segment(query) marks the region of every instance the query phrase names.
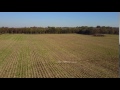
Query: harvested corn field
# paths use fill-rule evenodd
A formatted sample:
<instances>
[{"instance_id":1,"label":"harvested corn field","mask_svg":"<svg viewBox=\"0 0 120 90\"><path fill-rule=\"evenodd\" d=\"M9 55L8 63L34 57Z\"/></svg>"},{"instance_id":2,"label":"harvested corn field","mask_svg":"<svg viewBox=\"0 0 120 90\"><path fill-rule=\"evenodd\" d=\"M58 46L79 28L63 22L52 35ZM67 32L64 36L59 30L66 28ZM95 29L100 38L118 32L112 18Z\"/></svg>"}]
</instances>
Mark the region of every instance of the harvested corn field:
<instances>
[{"instance_id":1,"label":"harvested corn field","mask_svg":"<svg viewBox=\"0 0 120 90\"><path fill-rule=\"evenodd\" d=\"M0 35L0 78L118 78L119 70L119 63L118 58L119 60L119 53L118 55L119 49L118 50L119 45L118 38L120 36L116 35L105 35L105 37L95 37L91 35L70 34L19 34L4 34Z\"/></svg>"}]
</instances>

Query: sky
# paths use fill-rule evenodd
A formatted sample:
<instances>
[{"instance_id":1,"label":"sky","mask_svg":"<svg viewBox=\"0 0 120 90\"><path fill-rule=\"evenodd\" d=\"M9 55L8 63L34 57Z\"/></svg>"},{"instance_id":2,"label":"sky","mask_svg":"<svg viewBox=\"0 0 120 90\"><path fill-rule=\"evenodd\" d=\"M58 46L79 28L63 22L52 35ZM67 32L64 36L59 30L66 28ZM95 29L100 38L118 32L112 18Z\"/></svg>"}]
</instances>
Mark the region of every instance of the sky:
<instances>
[{"instance_id":1,"label":"sky","mask_svg":"<svg viewBox=\"0 0 120 90\"><path fill-rule=\"evenodd\" d=\"M119 46L120 44L120 11L119 13Z\"/></svg>"},{"instance_id":2,"label":"sky","mask_svg":"<svg viewBox=\"0 0 120 90\"><path fill-rule=\"evenodd\" d=\"M119 13L117 12L0 12L0 27L30 27L34 26L41 27L53 26L56 27L68 27L85 26L91 26L96 27L98 25L102 26L106 26L119 27Z\"/></svg>"}]
</instances>

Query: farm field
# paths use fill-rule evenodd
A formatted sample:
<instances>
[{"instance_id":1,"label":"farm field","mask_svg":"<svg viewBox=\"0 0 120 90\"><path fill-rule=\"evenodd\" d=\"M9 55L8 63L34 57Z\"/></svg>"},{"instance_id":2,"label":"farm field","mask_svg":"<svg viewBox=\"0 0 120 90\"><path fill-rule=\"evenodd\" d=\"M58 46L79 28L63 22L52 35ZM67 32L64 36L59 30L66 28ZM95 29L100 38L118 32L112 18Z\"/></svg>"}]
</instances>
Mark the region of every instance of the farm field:
<instances>
[{"instance_id":1,"label":"farm field","mask_svg":"<svg viewBox=\"0 0 120 90\"><path fill-rule=\"evenodd\" d=\"M119 35L107 35L104 37L95 37L90 35L72 34L3 34L1 35L0 36L0 78L118 78L119 74Z\"/></svg>"}]
</instances>

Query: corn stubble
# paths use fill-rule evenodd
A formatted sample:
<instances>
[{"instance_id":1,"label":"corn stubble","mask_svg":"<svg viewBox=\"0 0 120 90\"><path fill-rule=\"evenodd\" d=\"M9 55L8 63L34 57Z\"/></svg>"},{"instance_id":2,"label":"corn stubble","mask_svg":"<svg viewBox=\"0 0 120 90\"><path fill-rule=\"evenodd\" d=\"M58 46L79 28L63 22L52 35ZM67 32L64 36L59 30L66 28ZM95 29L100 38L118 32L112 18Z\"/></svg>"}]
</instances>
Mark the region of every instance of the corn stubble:
<instances>
[{"instance_id":1,"label":"corn stubble","mask_svg":"<svg viewBox=\"0 0 120 90\"><path fill-rule=\"evenodd\" d=\"M119 60L118 53L118 35L106 35L106 37L94 37L89 35L71 34L35 34L31 35L21 34L2 34L4 35L0 35L0 78L118 78L119 71L118 66L119 68L119 63L118 58Z\"/></svg>"}]
</instances>

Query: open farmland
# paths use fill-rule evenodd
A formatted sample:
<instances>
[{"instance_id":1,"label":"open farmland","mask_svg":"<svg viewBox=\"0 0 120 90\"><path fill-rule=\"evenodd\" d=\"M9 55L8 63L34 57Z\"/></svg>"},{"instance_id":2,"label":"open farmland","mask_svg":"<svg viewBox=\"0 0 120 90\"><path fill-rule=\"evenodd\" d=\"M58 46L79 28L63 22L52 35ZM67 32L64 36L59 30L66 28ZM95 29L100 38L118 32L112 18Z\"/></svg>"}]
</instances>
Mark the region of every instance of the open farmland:
<instances>
[{"instance_id":1,"label":"open farmland","mask_svg":"<svg viewBox=\"0 0 120 90\"><path fill-rule=\"evenodd\" d=\"M119 70L119 60L118 62L119 56L119 51L118 46L119 48L119 41L118 43L119 36L117 35L107 35L104 37L95 37L90 35L70 34L4 34L0 35L0 78L118 78Z\"/></svg>"}]
</instances>

